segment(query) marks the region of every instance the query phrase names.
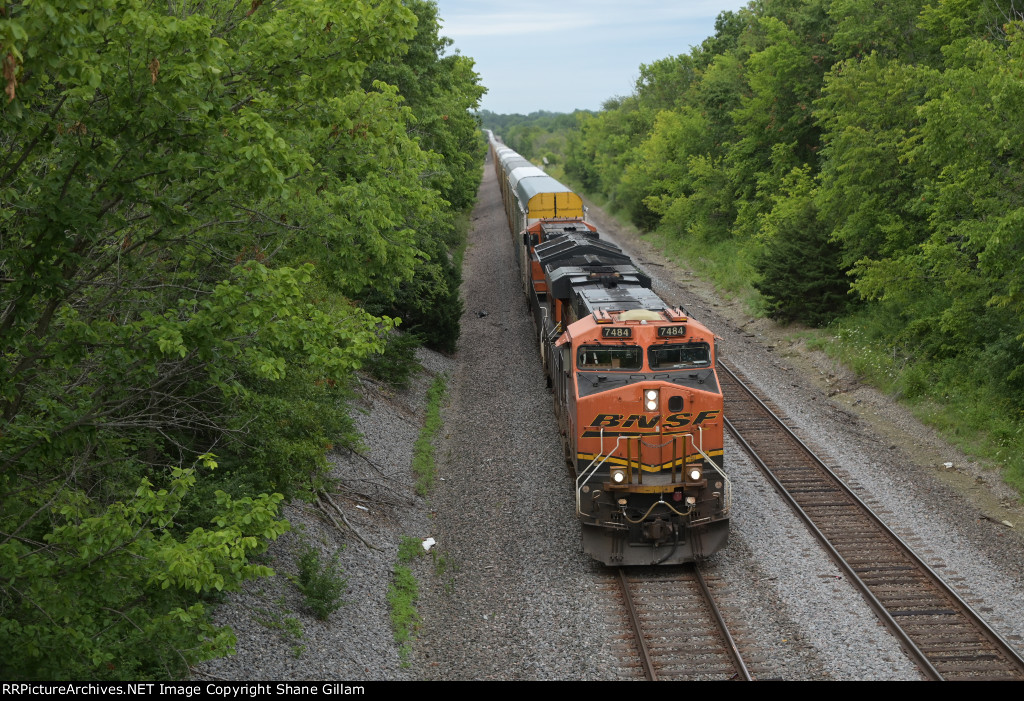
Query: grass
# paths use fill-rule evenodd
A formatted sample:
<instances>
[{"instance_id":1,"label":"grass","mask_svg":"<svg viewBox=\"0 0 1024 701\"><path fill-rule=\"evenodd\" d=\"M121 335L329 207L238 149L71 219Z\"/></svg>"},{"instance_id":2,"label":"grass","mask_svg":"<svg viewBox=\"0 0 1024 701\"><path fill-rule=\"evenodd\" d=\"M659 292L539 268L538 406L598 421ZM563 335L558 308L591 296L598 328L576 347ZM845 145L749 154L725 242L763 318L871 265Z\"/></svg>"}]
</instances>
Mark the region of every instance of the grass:
<instances>
[{"instance_id":1,"label":"grass","mask_svg":"<svg viewBox=\"0 0 1024 701\"><path fill-rule=\"evenodd\" d=\"M442 581L443 589L446 594L452 594L455 587L454 573L459 570L458 565L450 554L443 552L439 548L435 548L430 552L433 560L435 576Z\"/></svg>"},{"instance_id":2,"label":"grass","mask_svg":"<svg viewBox=\"0 0 1024 701\"><path fill-rule=\"evenodd\" d=\"M427 393L427 404L425 421L413 448L412 470L415 477L415 490L421 496L425 496L433 486L435 477L436 468L434 460L434 450L433 439L442 426L440 409L446 390L446 382L443 376L437 375Z\"/></svg>"},{"instance_id":3,"label":"grass","mask_svg":"<svg viewBox=\"0 0 1024 701\"><path fill-rule=\"evenodd\" d=\"M415 602L418 597L418 583L415 576L410 568L404 565L396 564L393 570L393 581L388 587L387 598L394 638L399 647L399 653L403 666L407 666L413 640L421 618L415 606Z\"/></svg>"},{"instance_id":4,"label":"grass","mask_svg":"<svg viewBox=\"0 0 1024 701\"><path fill-rule=\"evenodd\" d=\"M407 536L403 536L400 543L398 551L398 561L404 563L409 563L424 552L422 541L416 538Z\"/></svg>"},{"instance_id":5,"label":"grass","mask_svg":"<svg viewBox=\"0 0 1024 701\"><path fill-rule=\"evenodd\" d=\"M388 585L387 598L389 606L389 613L395 641L399 646L399 653L403 666L407 666L413 640L421 618L415 606L419 591L418 582L409 564L424 553L420 539L404 536L399 544L398 559L393 568L392 583Z\"/></svg>"},{"instance_id":6,"label":"grass","mask_svg":"<svg viewBox=\"0 0 1024 701\"><path fill-rule=\"evenodd\" d=\"M257 623L271 630L275 630L284 644L289 644L293 657L300 658L306 649L306 645L301 642L306 637L301 623L297 617L263 609L257 609L255 619Z\"/></svg>"},{"instance_id":7,"label":"grass","mask_svg":"<svg viewBox=\"0 0 1024 701\"><path fill-rule=\"evenodd\" d=\"M936 428L944 438L975 458L1001 468L1003 479L1020 493L1024 495L1024 412L1015 408L984 375L984 366L964 358L933 360L916 358L913 351L892 342L892 321L870 308L837 321L825 330L805 332L805 341L809 348L821 350L855 372L859 378L879 388L904 404L923 422Z\"/></svg>"},{"instance_id":8,"label":"grass","mask_svg":"<svg viewBox=\"0 0 1024 701\"><path fill-rule=\"evenodd\" d=\"M648 235L659 249L671 260L688 268L701 278L712 282L719 293L728 298L741 300L751 314L761 315L761 297L751 284L756 275L751 258L750 247L744 247L735 241L706 242L695 237L678 237L659 229Z\"/></svg>"},{"instance_id":9,"label":"grass","mask_svg":"<svg viewBox=\"0 0 1024 701\"><path fill-rule=\"evenodd\" d=\"M422 540L404 535L399 544L397 559L392 571L392 581L389 585L386 596L394 638L399 647L399 654L402 666L408 666L413 641L421 619L415 605L419 594L419 584L409 564L424 554ZM415 477L415 490L421 496L425 496L433 486L435 478L434 439L442 426L441 407L446 391L446 381L443 375L437 375L428 390L424 424L413 447L412 469ZM453 252L454 262L457 268L461 270L467 239L465 232L470 224L468 212L457 224L462 233L460 241Z\"/></svg>"}]
</instances>

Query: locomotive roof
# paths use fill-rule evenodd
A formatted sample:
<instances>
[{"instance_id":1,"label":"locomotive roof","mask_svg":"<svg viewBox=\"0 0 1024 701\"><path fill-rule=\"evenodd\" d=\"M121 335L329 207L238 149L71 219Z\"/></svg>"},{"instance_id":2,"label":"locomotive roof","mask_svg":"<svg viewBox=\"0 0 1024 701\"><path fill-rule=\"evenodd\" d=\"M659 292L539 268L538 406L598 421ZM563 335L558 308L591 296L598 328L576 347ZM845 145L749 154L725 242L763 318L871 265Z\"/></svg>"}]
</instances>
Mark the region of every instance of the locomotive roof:
<instances>
[{"instance_id":1,"label":"locomotive roof","mask_svg":"<svg viewBox=\"0 0 1024 701\"><path fill-rule=\"evenodd\" d=\"M637 309L662 310L667 308L666 303L651 290L643 286L635 278L625 277L621 283L614 287L608 287L596 282L584 283L582 279L579 284L573 286L573 292L589 314L600 310L611 311L625 311Z\"/></svg>"},{"instance_id":2,"label":"locomotive roof","mask_svg":"<svg viewBox=\"0 0 1024 701\"><path fill-rule=\"evenodd\" d=\"M550 238L546 241L535 246L535 252L541 265L548 269L559 267L556 263L563 263L571 265L617 265L632 264L631 259L616 245L598 238L596 232L571 230L564 226L560 231L555 227L545 227L545 232Z\"/></svg>"},{"instance_id":3,"label":"locomotive roof","mask_svg":"<svg viewBox=\"0 0 1024 701\"><path fill-rule=\"evenodd\" d=\"M640 308L653 299L657 302L654 308L664 308L665 304L652 293L648 296L638 291L649 287L651 282L649 277L636 269L631 263L624 265L581 266L569 265L561 266L548 274L550 294L556 298L567 299L574 294L580 295L582 290L600 289L607 290L607 296L593 295L589 299L609 301L618 299L617 303L624 303L628 299L635 299L641 306L636 305L621 307L599 307L611 310Z\"/></svg>"},{"instance_id":4,"label":"locomotive roof","mask_svg":"<svg viewBox=\"0 0 1024 701\"><path fill-rule=\"evenodd\" d=\"M535 225L545 234L545 241L550 240L552 237L575 233L579 233L590 238L599 238L599 235L592 225L578 219L572 220L542 220Z\"/></svg>"},{"instance_id":5,"label":"locomotive roof","mask_svg":"<svg viewBox=\"0 0 1024 701\"><path fill-rule=\"evenodd\" d=\"M642 288L650 288L651 278L636 267L629 257L616 245L600 239L591 231L564 231L548 241L538 244L534 248L538 261L546 272L551 292L556 298L567 299L576 287L594 284L610 289L623 285L632 285Z\"/></svg>"}]
</instances>

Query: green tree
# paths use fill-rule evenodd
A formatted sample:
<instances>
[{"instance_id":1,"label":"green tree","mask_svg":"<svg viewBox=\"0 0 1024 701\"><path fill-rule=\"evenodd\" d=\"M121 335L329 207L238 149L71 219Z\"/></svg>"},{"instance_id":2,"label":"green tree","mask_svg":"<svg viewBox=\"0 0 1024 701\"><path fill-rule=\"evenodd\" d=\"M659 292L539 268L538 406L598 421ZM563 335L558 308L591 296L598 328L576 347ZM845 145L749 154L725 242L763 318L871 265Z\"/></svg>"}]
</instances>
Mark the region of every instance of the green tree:
<instances>
[{"instance_id":1,"label":"green tree","mask_svg":"<svg viewBox=\"0 0 1024 701\"><path fill-rule=\"evenodd\" d=\"M0 546L0 563L3 575L0 597L0 638L6 646L2 667L5 679L134 679L156 675L165 678L180 676L194 662L230 652L235 640L229 628L217 628L208 624L205 607L194 595L234 589L245 579L272 574L268 567L247 563L248 554L265 549L265 542L286 531L287 524L276 517L281 495L235 500L223 492L217 492L218 518L209 528L196 528L184 536L176 533L175 517L188 490L196 483L195 469L172 469L168 486L158 490L144 477L131 497L100 509L84 492L52 489L47 494L31 495L36 507L52 521L52 528L39 543L22 536L8 537ZM217 466L209 455L200 457L208 470Z\"/></svg>"},{"instance_id":2,"label":"green tree","mask_svg":"<svg viewBox=\"0 0 1024 701\"><path fill-rule=\"evenodd\" d=\"M925 298L931 303L918 314L914 327L926 338L925 349L936 357L989 351L988 367L998 367L999 379L1014 387L1024 387L1024 282L1024 227L1024 201L1021 196L1021 177L1015 165L1023 154L1013 135L1021 125L1020 109L1024 104L1024 56L1019 32L1013 27L1005 43L980 40L958 44L947 52L947 59L956 67L945 70L933 83L919 112L922 120L918 138L908 157L928 165L930 176L921 183L921 211L927 217L928 237L885 258L858 262L856 289L869 298L883 300L906 300L917 309Z\"/></svg>"},{"instance_id":3,"label":"green tree","mask_svg":"<svg viewBox=\"0 0 1024 701\"><path fill-rule=\"evenodd\" d=\"M899 254L928 238L927 214L922 205L922 181L932 173L925 163L911 156L921 122L918 115L928 88L938 77L936 71L887 60L876 53L860 61L852 60L838 64L828 77L815 113L823 129L824 148L819 190L815 200L821 215L844 250L844 265L850 266L862 259L877 259Z\"/></svg>"},{"instance_id":4,"label":"green tree","mask_svg":"<svg viewBox=\"0 0 1024 701\"><path fill-rule=\"evenodd\" d=\"M691 56L684 54L663 59L647 64L640 64L640 76L636 82L636 97L641 104L655 111L672 109L689 97L689 93L700 79L700 72L695 61Z\"/></svg>"},{"instance_id":5,"label":"green tree","mask_svg":"<svg viewBox=\"0 0 1024 701\"><path fill-rule=\"evenodd\" d=\"M417 33L417 16L408 3L289 0L241 5L227 0L199 0L161 5L144 0L52 1L0 5L0 53L5 91L0 112L0 557L0 632L10 676L47 678L166 677L190 662L226 651L230 636L205 624L200 598L268 571L246 561L281 529L268 515L283 495L313 490L326 467L324 451L335 440L355 440L341 419L346 382L367 356L379 351L396 320L370 314L356 303L370 290L391 299L413 278L426 249L418 247L420 225L451 216L445 197L465 197L461 159L447 173L411 128L418 118L395 86L373 78L372 67L402 61ZM480 96L465 60L454 60L449 106L460 144L474 121L464 110ZM187 472L197 457L214 451L221 457L218 471Z\"/></svg>"},{"instance_id":6,"label":"green tree","mask_svg":"<svg viewBox=\"0 0 1024 701\"><path fill-rule=\"evenodd\" d=\"M865 57L875 52L879 57L890 60L897 59L908 64L931 61L939 57L928 45L930 41L928 34L919 27L918 17L926 3L918 0L834 0L827 11L836 21L835 34L831 42L833 49L840 58Z\"/></svg>"},{"instance_id":7,"label":"green tree","mask_svg":"<svg viewBox=\"0 0 1024 701\"><path fill-rule=\"evenodd\" d=\"M484 92L471 60L459 54L443 55L452 41L440 36L436 2L421 0L407 0L403 3L416 15L416 33L400 60L381 60L371 66L363 83L370 83L370 77L396 85L411 111L407 128L408 136L432 156L430 167L421 170L433 190L437 191L448 206L421 207L405 219L414 231L413 245L417 254L412 275L394 288L375 286L361 293L367 309L378 314L401 317L404 330L415 334L433 348L452 353L458 341L462 304L459 294L461 275L452 253L462 245L462 233L457 226L456 213L466 210L473 204L482 174L480 166L485 149L477 120L472 114Z\"/></svg>"},{"instance_id":8,"label":"green tree","mask_svg":"<svg viewBox=\"0 0 1024 701\"><path fill-rule=\"evenodd\" d=\"M663 220L667 228L679 235L697 233L707 235L717 215L717 202L709 202L701 178L707 161L704 155L711 151L707 119L693 108L660 111L650 136L635 150L635 160L627 167L623 177L624 195L634 222L649 230Z\"/></svg>"},{"instance_id":9,"label":"green tree","mask_svg":"<svg viewBox=\"0 0 1024 701\"><path fill-rule=\"evenodd\" d=\"M623 172L636 157L635 149L651 130L656 113L643 105L634 97L622 98L612 98L605 102L603 110L598 115L580 114L579 132L571 138L565 166L567 174L583 182L585 188L603 193L610 198L613 207L620 205L619 198L622 193L620 186Z\"/></svg>"},{"instance_id":10,"label":"green tree","mask_svg":"<svg viewBox=\"0 0 1024 701\"><path fill-rule=\"evenodd\" d=\"M763 48L751 54L745 64L745 77L750 89L732 115L738 137L726 158L738 203L734 233L747 239L758 231L758 217L768 210L777 185L790 170L805 164L815 165L820 144L818 127L813 117L813 104L819 93L824 75L829 67L829 60L818 36L810 39L776 16L760 17L756 30L757 40L764 43Z\"/></svg>"},{"instance_id":11,"label":"green tree","mask_svg":"<svg viewBox=\"0 0 1024 701\"><path fill-rule=\"evenodd\" d=\"M755 267L761 276L753 285L763 295L769 315L785 322L797 321L811 325L824 325L845 311L849 303L849 282L842 266L840 245L830 240L828 229L820 223L814 201L814 183L806 166L788 174L762 227L764 246L756 260Z\"/></svg>"}]
</instances>

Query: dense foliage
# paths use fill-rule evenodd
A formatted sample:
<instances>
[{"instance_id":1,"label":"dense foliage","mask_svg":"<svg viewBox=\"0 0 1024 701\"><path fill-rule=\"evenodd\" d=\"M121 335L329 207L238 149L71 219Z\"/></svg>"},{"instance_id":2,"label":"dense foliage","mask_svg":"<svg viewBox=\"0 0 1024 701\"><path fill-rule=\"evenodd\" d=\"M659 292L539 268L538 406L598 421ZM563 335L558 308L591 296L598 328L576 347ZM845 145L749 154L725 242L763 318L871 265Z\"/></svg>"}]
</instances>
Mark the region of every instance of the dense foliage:
<instances>
[{"instance_id":1,"label":"dense foliage","mask_svg":"<svg viewBox=\"0 0 1024 701\"><path fill-rule=\"evenodd\" d=\"M567 148L565 132L576 125L577 115L590 114L581 110L572 114L554 113L543 111L534 112L527 115L514 114L504 115L482 110L479 115L483 126L501 135L504 143L517 152L540 163L546 159L550 164L559 161Z\"/></svg>"},{"instance_id":2,"label":"dense foliage","mask_svg":"<svg viewBox=\"0 0 1024 701\"><path fill-rule=\"evenodd\" d=\"M232 634L208 625L202 600L270 570L248 561L288 526L276 514L281 499L315 490L326 468L324 452L332 443L356 441L343 407L350 375L381 348L398 319L457 305L458 275L450 261L457 211L473 202L483 153L473 110L482 93L469 58L443 55L434 2L427 0L257 0L244 4L226 0L0 1L0 48L5 94L0 100L0 615L0 677L11 678L134 678L178 675L192 662L230 651ZM459 330L449 321L435 343L453 343Z\"/></svg>"},{"instance_id":3,"label":"dense foliage","mask_svg":"<svg viewBox=\"0 0 1024 701\"><path fill-rule=\"evenodd\" d=\"M957 399L957 413L942 420L966 435L994 437L992 455L1011 464L1010 479L1024 487L1024 482L1024 286L1024 196L1019 129L1024 113L1024 21L1011 0L755 0L742 10L720 14L714 35L690 51L642 66L634 94L611 99L598 115L579 114L577 126L566 133L565 177L626 213L641 229L654 231L717 274L740 267L741 285L760 291L759 305L774 317L817 325L832 322L844 335L855 326L865 354L879 352L882 379L902 395L928 398L939 408Z\"/></svg>"}]
</instances>

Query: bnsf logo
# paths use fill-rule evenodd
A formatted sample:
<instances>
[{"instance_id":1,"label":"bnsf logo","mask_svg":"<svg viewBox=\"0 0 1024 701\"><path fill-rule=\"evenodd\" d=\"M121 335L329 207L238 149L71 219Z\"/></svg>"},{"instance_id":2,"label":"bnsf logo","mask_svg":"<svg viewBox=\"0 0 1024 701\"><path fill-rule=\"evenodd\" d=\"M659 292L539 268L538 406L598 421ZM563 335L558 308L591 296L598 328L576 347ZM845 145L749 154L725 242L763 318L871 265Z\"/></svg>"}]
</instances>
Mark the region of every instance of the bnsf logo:
<instances>
[{"instance_id":1,"label":"bnsf logo","mask_svg":"<svg viewBox=\"0 0 1024 701\"><path fill-rule=\"evenodd\" d=\"M658 425L661 416L646 417L642 415L633 414L628 416L616 414L598 414L590 424L590 428L630 428L635 426L639 428L649 429ZM719 410L699 412L695 419L690 412L672 414L666 417L664 425L667 428L679 428L691 425L695 427L699 426L705 422L714 420L722 412Z\"/></svg>"}]
</instances>

